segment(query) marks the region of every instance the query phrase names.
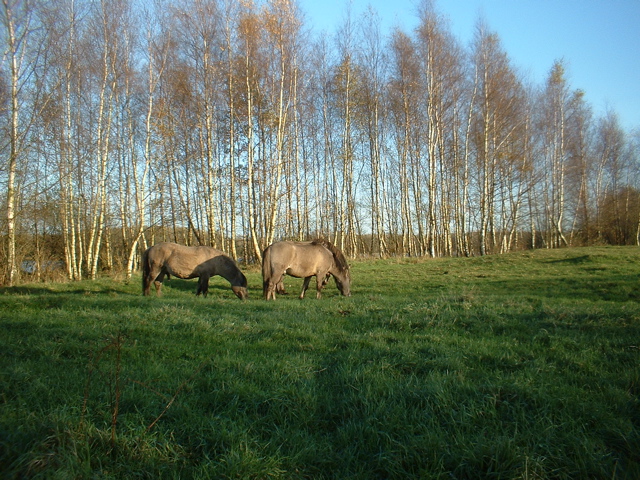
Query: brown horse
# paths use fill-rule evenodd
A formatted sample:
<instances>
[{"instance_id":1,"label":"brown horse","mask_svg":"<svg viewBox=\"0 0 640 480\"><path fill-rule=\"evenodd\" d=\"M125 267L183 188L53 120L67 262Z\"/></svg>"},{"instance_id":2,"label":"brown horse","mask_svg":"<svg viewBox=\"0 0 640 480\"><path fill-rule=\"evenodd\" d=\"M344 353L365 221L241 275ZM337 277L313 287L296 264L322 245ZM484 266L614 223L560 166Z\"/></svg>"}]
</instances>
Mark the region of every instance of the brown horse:
<instances>
[{"instance_id":1,"label":"brown horse","mask_svg":"<svg viewBox=\"0 0 640 480\"><path fill-rule=\"evenodd\" d=\"M210 276L219 275L229 281L232 289L236 296L241 299L247 299L247 281L245 276L240 270L232 259L219 250L206 246L189 247L173 243L159 243L147 249L142 255L143 273L142 279L143 287L143 295L149 295L151 283L155 284L157 296L161 296L161 287L165 276L171 275L184 279L199 277L196 295L202 294L207 297Z\"/></svg>"},{"instance_id":2,"label":"brown horse","mask_svg":"<svg viewBox=\"0 0 640 480\"><path fill-rule=\"evenodd\" d=\"M321 290L328 282L330 275L334 277L337 287L342 295L350 296L350 276L348 263L340 250L326 240L315 240L311 242L301 242L283 241L275 243L266 248L263 254L262 272L263 276L263 293L266 300L275 299L276 290L280 290L284 274L299 278L304 278L300 299L304 298L305 293L310 283L311 277L316 276L317 286L317 299L321 298Z\"/></svg>"}]
</instances>

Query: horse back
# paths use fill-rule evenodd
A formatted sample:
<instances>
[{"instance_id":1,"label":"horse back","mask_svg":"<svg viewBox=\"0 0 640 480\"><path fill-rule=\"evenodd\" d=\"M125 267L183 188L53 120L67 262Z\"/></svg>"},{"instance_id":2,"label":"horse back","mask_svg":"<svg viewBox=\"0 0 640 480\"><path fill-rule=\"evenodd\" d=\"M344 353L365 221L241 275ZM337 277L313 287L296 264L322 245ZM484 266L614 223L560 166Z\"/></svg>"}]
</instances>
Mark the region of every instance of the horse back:
<instances>
[{"instance_id":1,"label":"horse back","mask_svg":"<svg viewBox=\"0 0 640 480\"><path fill-rule=\"evenodd\" d=\"M263 274L271 270L272 272L285 271L293 276L305 276L314 275L316 271L321 270L328 271L333 266L333 256L330 251L321 245L315 244L311 242L302 242L282 241L272 244L265 252L265 261L263 264Z\"/></svg>"},{"instance_id":2,"label":"horse back","mask_svg":"<svg viewBox=\"0 0 640 480\"><path fill-rule=\"evenodd\" d=\"M170 274L180 278L193 278L200 275L199 266L211 259L223 253L211 247L203 246L190 247L174 243L162 242L151 247L148 251L148 261L150 265L153 265L164 270Z\"/></svg>"}]
</instances>

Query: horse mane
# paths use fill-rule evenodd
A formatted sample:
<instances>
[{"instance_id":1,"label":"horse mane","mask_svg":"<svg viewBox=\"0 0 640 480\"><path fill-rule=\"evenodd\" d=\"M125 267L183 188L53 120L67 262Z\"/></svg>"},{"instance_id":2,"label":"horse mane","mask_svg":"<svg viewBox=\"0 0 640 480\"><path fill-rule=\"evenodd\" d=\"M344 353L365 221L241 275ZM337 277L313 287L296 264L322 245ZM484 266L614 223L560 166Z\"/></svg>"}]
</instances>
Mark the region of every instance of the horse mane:
<instances>
[{"instance_id":1,"label":"horse mane","mask_svg":"<svg viewBox=\"0 0 640 480\"><path fill-rule=\"evenodd\" d=\"M342 251L335 246L327 240L322 238L318 238L310 242L314 245L320 245L328 249L333 255L336 265L341 272L345 272L348 271L349 267L347 260Z\"/></svg>"}]
</instances>

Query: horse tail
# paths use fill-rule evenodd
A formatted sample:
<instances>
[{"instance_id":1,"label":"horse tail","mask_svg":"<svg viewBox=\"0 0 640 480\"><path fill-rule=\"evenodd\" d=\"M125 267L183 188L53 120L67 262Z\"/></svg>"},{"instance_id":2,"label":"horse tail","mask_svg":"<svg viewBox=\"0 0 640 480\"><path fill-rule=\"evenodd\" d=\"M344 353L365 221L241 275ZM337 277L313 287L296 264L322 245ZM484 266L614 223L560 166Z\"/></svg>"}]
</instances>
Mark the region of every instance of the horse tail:
<instances>
[{"instance_id":1,"label":"horse tail","mask_svg":"<svg viewBox=\"0 0 640 480\"><path fill-rule=\"evenodd\" d=\"M267 298L269 286L269 281L271 277L271 248L269 245L263 252L262 266L263 286L263 295L265 299Z\"/></svg>"},{"instance_id":2,"label":"horse tail","mask_svg":"<svg viewBox=\"0 0 640 480\"><path fill-rule=\"evenodd\" d=\"M141 259L142 265L142 283L143 295L147 294L150 287L150 283L149 278L150 272L149 253L148 255L149 249L148 249L143 252Z\"/></svg>"}]
</instances>

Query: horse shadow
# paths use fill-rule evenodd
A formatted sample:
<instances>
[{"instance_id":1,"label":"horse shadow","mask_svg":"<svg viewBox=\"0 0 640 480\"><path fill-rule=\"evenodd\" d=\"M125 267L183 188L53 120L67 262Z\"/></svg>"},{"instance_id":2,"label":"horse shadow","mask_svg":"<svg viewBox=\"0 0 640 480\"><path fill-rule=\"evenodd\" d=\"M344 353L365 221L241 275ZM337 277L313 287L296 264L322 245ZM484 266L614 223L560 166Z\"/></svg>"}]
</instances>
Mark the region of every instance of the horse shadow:
<instances>
[{"instance_id":1,"label":"horse shadow","mask_svg":"<svg viewBox=\"0 0 640 480\"><path fill-rule=\"evenodd\" d=\"M0 287L0 295L30 296L49 295L77 295L100 294L116 294L120 295L130 293L120 289L109 287L85 289L80 288L65 290L60 290L44 286L40 286L20 285L22 286Z\"/></svg>"},{"instance_id":2,"label":"horse shadow","mask_svg":"<svg viewBox=\"0 0 640 480\"><path fill-rule=\"evenodd\" d=\"M586 263L591 261L592 259L590 255L583 255L581 256L547 261L543 263L554 264L581 264Z\"/></svg>"},{"instance_id":3,"label":"horse shadow","mask_svg":"<svg viewBox=\"0 0 640 480\"><path fill-rule=\"evenodd\" d=\"M198 279L182 279L174 277L164 279L163 285L163 289L167 288L174 291L197 294ZM228 285L224 285L222 277L210 277L209 290L209 294L213 291L218 292L228 292L229 290Z\"/></svg>"}]
</instances>

